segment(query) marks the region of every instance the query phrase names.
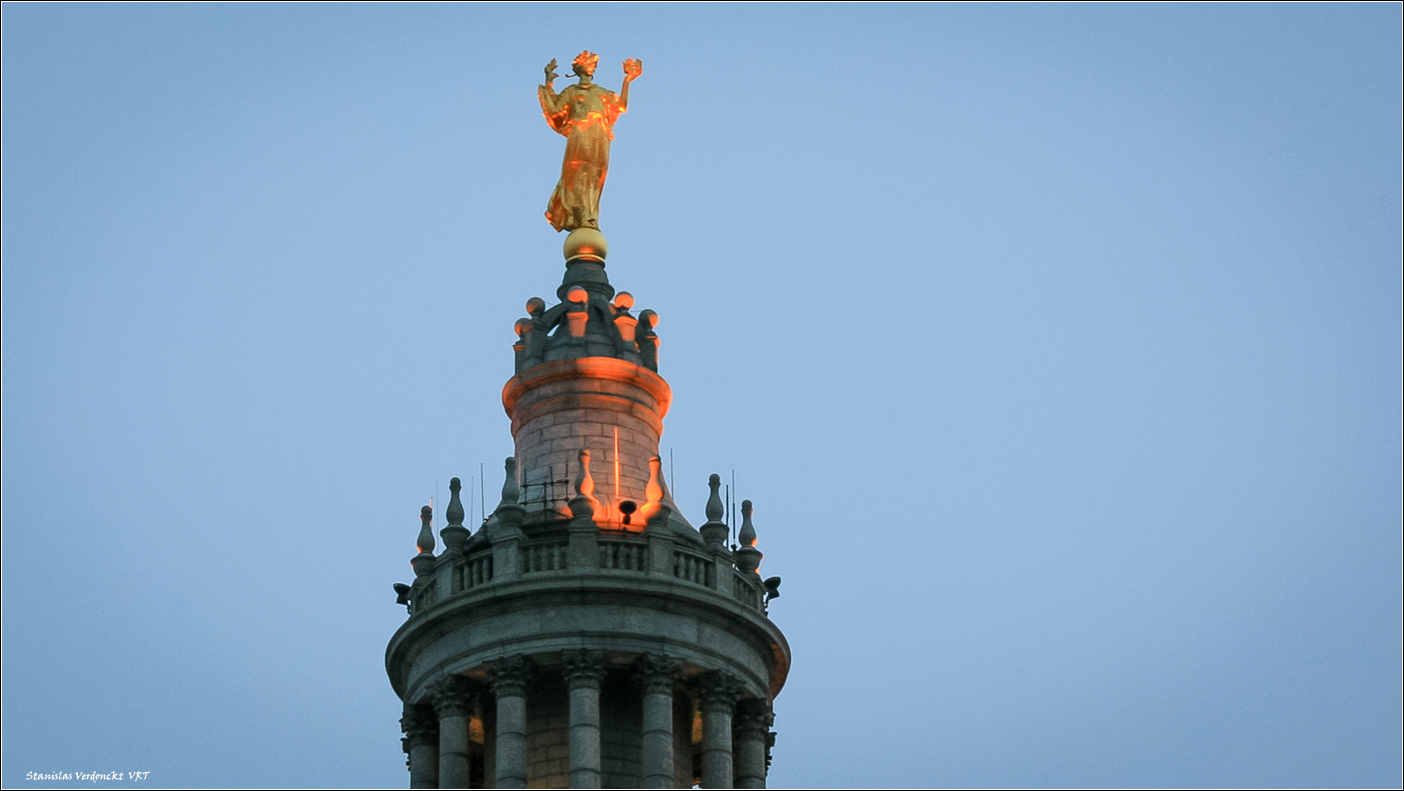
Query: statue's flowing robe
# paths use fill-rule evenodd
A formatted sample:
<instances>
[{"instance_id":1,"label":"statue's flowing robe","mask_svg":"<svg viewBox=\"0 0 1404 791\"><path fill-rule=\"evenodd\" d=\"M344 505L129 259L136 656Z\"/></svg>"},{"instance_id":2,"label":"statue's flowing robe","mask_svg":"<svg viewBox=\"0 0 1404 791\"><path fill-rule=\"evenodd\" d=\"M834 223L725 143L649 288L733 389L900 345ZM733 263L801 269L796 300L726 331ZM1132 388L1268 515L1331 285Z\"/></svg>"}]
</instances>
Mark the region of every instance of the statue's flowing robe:
<instances>
[{"instance_id":1,"label":"statue's flowing robe","mask_svg":"<svg viewBox=\"0 0 1404 791\"><path fill-rule=\"evenodd\" d=\"M545 217L557 231L584 227L598 229L599 200L608 170L610 145L613 138L612 127L618 116L625 111L617 95L592 83L588 86L572 85L557 94L546 86L539 86L539 97L546 120L559 133L568 137L560 179L550 199Z\"/></svg>"}]
</instances>

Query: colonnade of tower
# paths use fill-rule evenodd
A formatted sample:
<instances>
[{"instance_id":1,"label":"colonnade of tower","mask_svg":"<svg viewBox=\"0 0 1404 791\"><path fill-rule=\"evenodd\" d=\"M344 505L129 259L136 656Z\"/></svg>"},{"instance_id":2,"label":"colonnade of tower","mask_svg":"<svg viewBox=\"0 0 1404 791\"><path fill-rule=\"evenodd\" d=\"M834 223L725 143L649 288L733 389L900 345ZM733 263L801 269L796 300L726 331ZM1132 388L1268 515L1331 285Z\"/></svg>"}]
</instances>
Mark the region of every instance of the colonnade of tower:
<instances>
[{"instance_id":1,"label":"colonnade of tower","mask_svg":"<svg viewBox=\"0 0 1404 791\"><path fill-rule=\"evenodd\" d=\"M385 659L392 686L404 702L403 728L412 788L527 787L764 788L774 736L772 705L788 674L791 653L783 635L768 617L768 601L778 595L779 578L762 581L749 500L743 504L738 543L730 546L717 475L711 477L705 524L695 529L679 511L664 478L657 449L672 391L657 373L656 314L632 314L633 296L615 292L605 275L603 255L586 251L569 259L556 307L534 297L516 326L516 373L503 389L503 402L511 421L516 453L506 460L501 502L475 531L465 525L457 478L437 541L424 509L412 584L396 586L410 616L390 641Z\"/></svg>"}]
</instances>

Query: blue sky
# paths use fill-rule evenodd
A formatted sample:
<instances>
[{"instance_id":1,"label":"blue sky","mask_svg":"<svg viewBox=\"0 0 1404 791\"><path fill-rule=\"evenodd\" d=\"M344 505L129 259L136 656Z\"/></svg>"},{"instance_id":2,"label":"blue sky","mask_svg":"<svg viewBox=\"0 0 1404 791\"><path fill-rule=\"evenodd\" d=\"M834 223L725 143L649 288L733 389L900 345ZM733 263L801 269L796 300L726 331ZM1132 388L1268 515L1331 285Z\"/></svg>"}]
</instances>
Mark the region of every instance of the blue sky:
<instances>
[{"instance_id":1,"label":"blue sky","mask_svg":"<svg viewBox=\"0 0 1404 791\"><path fill-rule=\"evenodd\" d=\"M1396 786L1400 785L1401 17L1399 5L663 5L5 5L3 9L3 784L24 787L26 772L147 771L156 786L404 786L407 782L382 651L403 616L389 584L408 579L419 506L483 464L493 490L511 441L499 391L511 372L512 325L530 295L554 296L562 241L542 218L564 144L541 120L534 93L546 60L600 52L600 82L617 89L624 57L645 62L618 132L601 214L613 283L660 313L660 370L676 392L665 435L679 504L698 522L710 472L735 473L739 496L753 499L765 570L786 580L772 611L796 657L777 711L772 786Z\"/></svg>"}]
</instances>

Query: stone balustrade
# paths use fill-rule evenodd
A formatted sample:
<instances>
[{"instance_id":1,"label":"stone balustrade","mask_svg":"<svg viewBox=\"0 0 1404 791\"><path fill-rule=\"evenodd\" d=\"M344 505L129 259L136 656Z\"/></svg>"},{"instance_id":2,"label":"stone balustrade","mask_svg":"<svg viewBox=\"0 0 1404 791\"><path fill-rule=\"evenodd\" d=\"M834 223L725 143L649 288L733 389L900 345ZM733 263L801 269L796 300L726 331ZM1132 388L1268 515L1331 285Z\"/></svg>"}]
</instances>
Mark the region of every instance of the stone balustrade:
<instances>
[{"instance_id":1,"label":"stone balustrade","mask_svg":"<svg viewBox=\"0 0 1404 791\"><path fill-rule=\"evenodd\" d=\"M475 535L461 524L465 513L459 500L460 483L457 477L450 482L451 500L446 510L450 523L440 532L445 549L437 556L430 524L433 515L427 506L420 510L421 528L417 542L420 552L411 560L417 576L413 585L395 587L412 618L453 597L506 581L528 577L539 579L555 576L641 575L707 589L765 616L769 599L778 596L779 577L762 581L758 573L760 559L749 499L742 504L744 520L737 537L741 543L728 548L724 542L730 528L721 520L724 510L718 494L719 476L711 475L706 524L699 530L679 531L668 507L657 494L658 463L654 457L652 499L644 506L645 529L637 531L611 521L611 515L602 513L603 526L595 522L598 500L594 500L588 452L583 452L572 508L579 510L573 518L522 527L525 508L518 503L515 459L507 458L503 500Z\"/></svg>"},{"instance_id":2,"label":"stone balustrade","mask_svg":"<svg viewBox=\"0 0 1404 791\"><path fill-rule=\"evenodd\" d=\"M432 574L411 589L408 599L410 615L421 614L434 604L446 601L458 594L475 591L503 580L504 576L497 572L499 562L515 568L517 573L506 578L561 576L620 575L665 575L680 583L712 590L762 614L768 612L766 590L757 572L741 570L722 553L712 553L676 547L670 537L651 533L621 535L601 530L594 538L593 566L572 566L570 560L571 546L563 531L559 536L529 541L498 541L508 544L506 554L493 545L493 535L482 535L469 553L446 552L433 558L434 566ZM672 560L659 572L655 570L652 561L654 547L659 545Z\"/></svg>"}]
</instances>

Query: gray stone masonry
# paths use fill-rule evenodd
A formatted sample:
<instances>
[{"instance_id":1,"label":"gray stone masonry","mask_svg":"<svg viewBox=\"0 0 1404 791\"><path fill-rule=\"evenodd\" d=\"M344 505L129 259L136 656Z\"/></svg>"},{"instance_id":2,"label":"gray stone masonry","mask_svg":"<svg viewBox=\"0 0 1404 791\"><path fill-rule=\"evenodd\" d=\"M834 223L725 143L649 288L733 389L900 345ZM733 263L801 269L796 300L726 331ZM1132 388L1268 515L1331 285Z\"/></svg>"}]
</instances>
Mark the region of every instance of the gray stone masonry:
<instances>
[{"instance_id":1,"label":"gray stone masonry","mask_svg":"<svg viewBox=\"0 0 1404 791\"><path fill-rule=\"evenodd\" d=\"M505 463L501 502L481 524L462 506L460 479L452 478L445 526L436 538L429 509L421 511L413 583L395 586L408 617L386 647L386 668L392 688L404 703L403 740L413 788L496 787L763 788L768 765L772 706L788 675L792 655L784 636L768 615L768 602L778 594L779 577L763 581L756 570L761 558L747 500L739 545L732 546L715 475L701 530L685 519L669 491L658 449L673 392L657 372L657 314L633 310L633 298L609 285L602 261L571 260L553 308L533 297L517 326L516 372L502 390L516 449Z\"/></svg>"}]
</instances>

